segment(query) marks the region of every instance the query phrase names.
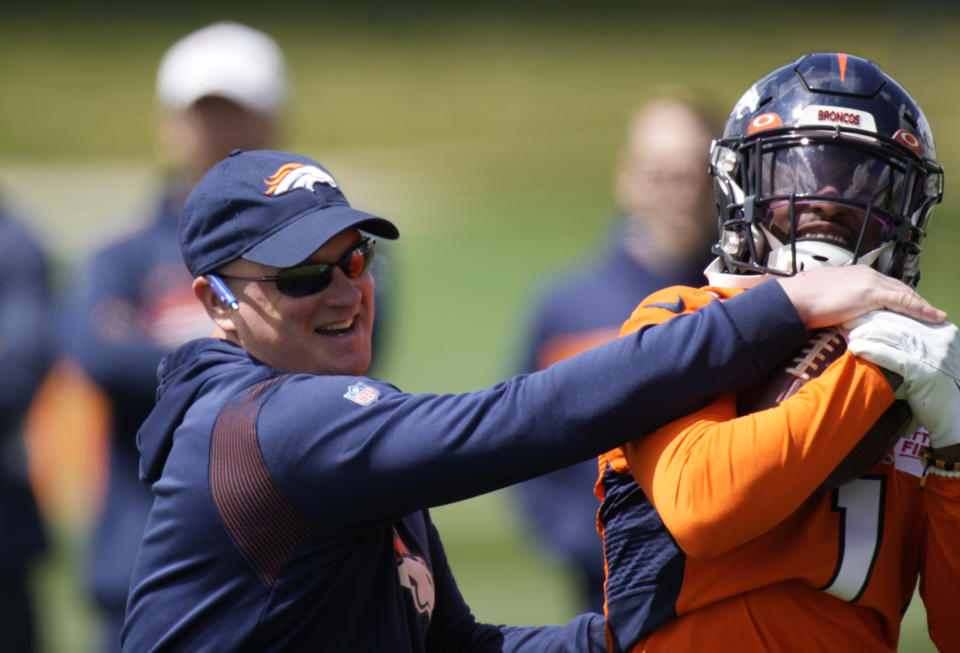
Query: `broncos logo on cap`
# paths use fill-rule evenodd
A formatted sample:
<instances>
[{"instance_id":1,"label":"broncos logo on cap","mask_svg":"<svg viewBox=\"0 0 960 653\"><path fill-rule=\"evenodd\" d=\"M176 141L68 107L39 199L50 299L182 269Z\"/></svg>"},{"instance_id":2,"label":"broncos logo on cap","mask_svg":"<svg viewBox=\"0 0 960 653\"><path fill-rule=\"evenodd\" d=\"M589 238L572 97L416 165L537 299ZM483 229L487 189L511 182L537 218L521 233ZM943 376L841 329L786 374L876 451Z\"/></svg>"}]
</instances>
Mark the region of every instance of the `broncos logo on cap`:
<instances>
[{"instance_id":1,"label":"broncos logo on cap","mask_svg":"<svg viewBox=\"0 0 960 653\"><path fill-rule=\"evenodd\" d=\"M289 163L282 166L272 175L264 180L267 186L266 195L279 195L294 189L306 189L312 191L317 183L325 184L337 189L337 183L330 174L316 166L299 163Z\"/></svg>"}]
</instances>

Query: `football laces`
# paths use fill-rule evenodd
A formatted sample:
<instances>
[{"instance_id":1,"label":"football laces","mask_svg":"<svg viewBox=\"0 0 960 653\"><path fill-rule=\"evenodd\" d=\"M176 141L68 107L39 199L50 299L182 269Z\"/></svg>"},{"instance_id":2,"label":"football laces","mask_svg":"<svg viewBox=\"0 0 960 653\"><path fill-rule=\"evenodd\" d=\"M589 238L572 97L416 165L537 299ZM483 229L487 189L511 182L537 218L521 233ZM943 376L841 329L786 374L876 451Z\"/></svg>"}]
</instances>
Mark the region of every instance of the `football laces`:
<instances>
[{"instance_id":1,"label":"football laces","mask_svg":"<svg viewBox=\"0 0 960 653\"><path fill-rule=\"evenodd\" d=\"M792 361L793 365L785 368L786 372L806 381L817 375L820 367L826 359L828 354L832 354L843 345L842 336L836 328L830 327L817 332Z\"/></svg>"}]
</instances>

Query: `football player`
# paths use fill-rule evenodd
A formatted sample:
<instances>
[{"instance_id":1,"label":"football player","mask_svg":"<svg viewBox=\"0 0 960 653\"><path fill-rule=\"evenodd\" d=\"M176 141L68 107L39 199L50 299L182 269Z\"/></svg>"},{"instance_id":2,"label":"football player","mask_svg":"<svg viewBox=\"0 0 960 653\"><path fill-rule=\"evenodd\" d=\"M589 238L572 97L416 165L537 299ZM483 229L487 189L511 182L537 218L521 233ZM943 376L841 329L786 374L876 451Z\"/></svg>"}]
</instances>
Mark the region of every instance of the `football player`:
<instances>
[{"instance_id":1,"label":"football player","mask_svg":"<svg viewBox=\"0 0 960 653\"><path fill-rule=\"evenodd\" d=\"M899 321L879 313L851 331L848 350L790 397L765 410L749 412L729 393L706 407L600 457L596 492L601 502L598 522L605 549L607 637L611 651L700 651L708 639L735 651L896 651L901 620L919 579L932 639L943 651L960 646L951 629L956 610L950 598L960 583L960 474L952 451L957 450L956 327ZM773 275L797 275L819 267L864 264L915 286L921 242L930 211L942 199L943 177L925 115L907 92L875 63L846 54L822 53L805 56L761 78L737 103L711 153L710 169L717 193L720 235L704 288L675 287L655 293L642 302L620 331L623 335L735 295ZM906 399L915 419L893 448L866 472L824 490L825 480L897 399ZM904 381L859 356L883 362Z\"/></svg>"}]
</instances>

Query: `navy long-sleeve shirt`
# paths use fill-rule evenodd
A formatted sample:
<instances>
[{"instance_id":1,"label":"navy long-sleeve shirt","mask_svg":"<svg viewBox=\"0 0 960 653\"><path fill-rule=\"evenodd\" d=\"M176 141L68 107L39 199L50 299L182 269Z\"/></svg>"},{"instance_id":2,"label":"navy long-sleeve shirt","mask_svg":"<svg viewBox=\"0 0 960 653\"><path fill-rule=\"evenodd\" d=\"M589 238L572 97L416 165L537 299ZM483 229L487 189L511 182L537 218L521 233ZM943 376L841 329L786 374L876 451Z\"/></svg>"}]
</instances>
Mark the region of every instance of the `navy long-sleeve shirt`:
<instances>
[{"instance_id":1,"label":"navy long-sleeve shirt","mask_svg":"<svg viewBox=\"0 0 960 653\"><path fill-rule=\"evenodd\" d=\"M32 398L47 371L50 360L50 292L47 260L44 252L35 240L24 228L4 213L0 213L0 368L3 372L0 376L0 523L5 529L0 541L0 565L18 565L45 545L45 535L35 501L27 481L26 459L22 440L22 421Z\"/></svg>"},{"instance_id":2,"label":"navy long-sleeve shirt","mask_svg":"<svg viewBox=\"0 0 960 653\"><path fill-rule=\"evenodd\" d=\"M290 374L265 366L231 343L210 339L189 343L162 361L157 406L138 433L141 478L152 485L154 500L134 572L123 635L124 651L278 651L323 650L366 651L584 651L605 649L600 616L581 616L564 627L518 628L478 624L458 591L426 509L490 491L593 456L706 404L711 397L757 380L761 372L804 342L807 332L776 282L768 282L742 295L562 361L541 372L519 376L484 390L461 394L407 394L384 382L367 377Z\"/></svg>"},{"instance_id":3,"label":"navy long-sleeve shirt","mask_svg":"<svg viewBox=\"0 0 960 653\"><path fill-rule=\"evenodd\" d=\"M149 221L143 227L111 243L94 253L68 294L62 338L66 350L109 400L112 412L106 497L94 529L89 572L91 592L100 607L121 620L133 565L153 495L137 478L138 455L134 435L154 406L157 384L156 369L163 356L187 341L213 332L214 326L192 293L192 278L183 263L177 234L179 204L178 193L171 187L160 196Z\"/></svg>"}]
</instances>

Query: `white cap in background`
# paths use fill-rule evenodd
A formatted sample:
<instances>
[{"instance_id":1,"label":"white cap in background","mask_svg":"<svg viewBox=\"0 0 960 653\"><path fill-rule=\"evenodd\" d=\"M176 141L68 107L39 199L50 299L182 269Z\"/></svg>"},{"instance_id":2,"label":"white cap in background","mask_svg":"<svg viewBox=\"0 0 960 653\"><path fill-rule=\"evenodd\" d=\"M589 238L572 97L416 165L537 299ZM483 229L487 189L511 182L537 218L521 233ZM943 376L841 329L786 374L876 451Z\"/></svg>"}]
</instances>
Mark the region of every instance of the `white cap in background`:
<instances>
[{"instance_id":1,"label":"white cap in background","mask_svg":"<svg viewBox=\"0 0 960 653\"><path fill-rule=\"evenodd\" d=\"M217 96L228 99L253 112L270 115L276 114L284 103L287 91L287 74L283 54L274 40L264 32L233 22L218 22L190 34L173 44L163 56L158 70L156 92L158 102L166 109L176 111L185 110L202 97Z\"/></svg>"}]
</instances>

